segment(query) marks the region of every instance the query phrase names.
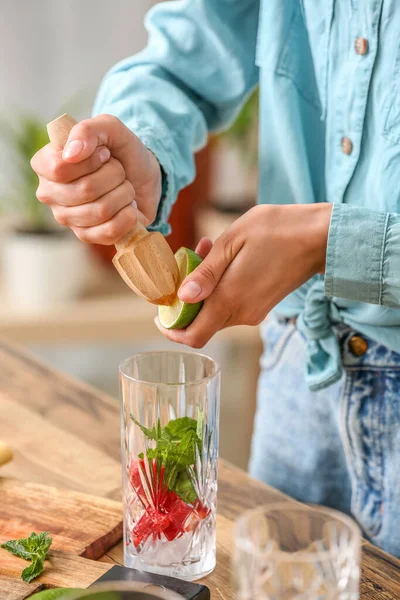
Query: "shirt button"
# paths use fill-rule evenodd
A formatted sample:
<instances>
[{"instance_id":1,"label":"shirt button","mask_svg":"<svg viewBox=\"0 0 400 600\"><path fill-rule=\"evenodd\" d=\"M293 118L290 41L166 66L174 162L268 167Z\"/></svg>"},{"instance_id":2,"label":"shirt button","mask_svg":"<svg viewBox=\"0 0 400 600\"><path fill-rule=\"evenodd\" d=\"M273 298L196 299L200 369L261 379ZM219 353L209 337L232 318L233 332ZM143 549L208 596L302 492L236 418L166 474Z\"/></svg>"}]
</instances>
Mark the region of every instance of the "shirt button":
<instances>
[{"instance_id":1,"label":"shirt button","mask_svg":"<svg viewBox=\"0 0 400 600\"><path fill-rule=\"evenodd\" d=\"M344 136L341 140L341 148L343 153L347 155L350 155L352 151L353 147L353 145L350 139L349 138Z\"/></svg>"},{"instance_id":2,"label":"shirt button","mask_svg":"<svg viewBox=\"0 0 400 600\"><path fill-rule=\"evenodd\" d=\"M368 51L368 41L366 38L362 37L357 37L355 40L354 48L355 46L355 52L360 55L365 55Z\"/></svg>"},{"instance_id":3,"label":"shirt button","mask_svg":"<svg viewBox=\"0 0 400 600\"><path fill-rule=\"evenodd\" d=\"M357 357L363 356L367 351L368 349L368 344L366 340L362 337L359 335L354 335L350 338L349 343L349 348L352 354Z\"/></svg>"}]
</instances>

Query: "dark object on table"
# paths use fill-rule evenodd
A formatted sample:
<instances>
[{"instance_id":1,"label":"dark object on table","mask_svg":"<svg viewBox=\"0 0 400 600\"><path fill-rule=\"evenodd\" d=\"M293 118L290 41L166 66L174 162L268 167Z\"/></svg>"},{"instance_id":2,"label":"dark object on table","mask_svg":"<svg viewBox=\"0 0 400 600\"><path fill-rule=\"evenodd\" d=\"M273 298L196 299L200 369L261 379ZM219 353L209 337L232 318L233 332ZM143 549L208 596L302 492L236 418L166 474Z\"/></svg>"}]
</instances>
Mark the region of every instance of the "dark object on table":
<instances>
[{"instance_id":1,"label":"dark object on table","mask_svg":"<svg viewBox=\"0 0 400 600\"><path fill-rule=\"evenodd\" d=\"M149 573L123 567L118 565L113 567L92 585L94 586L99 583L110 582L143 582L144 588L149 585L160 586L179 594L186 600L210 600L210 590L205 586L161 575Z\"/></svg>"}]
</instances>

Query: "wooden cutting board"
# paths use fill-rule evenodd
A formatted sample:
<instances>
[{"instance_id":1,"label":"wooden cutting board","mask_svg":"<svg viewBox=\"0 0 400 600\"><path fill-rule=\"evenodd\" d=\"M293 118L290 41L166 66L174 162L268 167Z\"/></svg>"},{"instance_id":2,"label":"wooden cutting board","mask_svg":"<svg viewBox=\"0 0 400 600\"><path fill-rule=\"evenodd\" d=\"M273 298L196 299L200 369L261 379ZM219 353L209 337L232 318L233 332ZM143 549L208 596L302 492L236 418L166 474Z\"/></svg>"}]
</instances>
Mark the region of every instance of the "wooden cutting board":
<instances>
[{"instance_id":1,"label":"wooden cutting board","mask_svg":"<svg viewBox=\"0 0 400 600\"><path fill-rule=\"evenodd\" d=\"M2 561L0 562L0 596L1 600L20 600L24 599L29 595L33 594L42 590L44 585L33 582L28 585L21 580L17 581L14 577L9 577L1 574L4 568Z\"/></svg>"},{"instance_id":2,"label":"wooden cutting board","mask_svg":"<svg viewBox=\"0 0 400 600\"><path fill-rule=\"evenodd\" d=\"M37 484L27 483L6 478L0 478L0 544L8 540L26 537L32 532L49 531L53 539L50 553L42 576L28 586L20 580L20 573L27 563L4 550L0 548L0 600L23 600L35 591L49 587L88 587L113 565L95 561L122 539L122 507L119 502L75 492Z\"/></svg>"}]
</instances>

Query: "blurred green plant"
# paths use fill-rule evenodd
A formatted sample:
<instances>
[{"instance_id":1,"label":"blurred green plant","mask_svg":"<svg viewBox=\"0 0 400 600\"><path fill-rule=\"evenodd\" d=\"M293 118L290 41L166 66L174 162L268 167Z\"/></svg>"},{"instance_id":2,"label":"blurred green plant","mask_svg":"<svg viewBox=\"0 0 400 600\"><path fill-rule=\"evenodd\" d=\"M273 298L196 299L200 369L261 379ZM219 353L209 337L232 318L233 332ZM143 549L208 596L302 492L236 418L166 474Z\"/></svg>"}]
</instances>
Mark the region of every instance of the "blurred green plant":
<instances>
[{"instance_id":1,"label":"blurred green plant","mask_svg":"<svg viewBox=\"0 0 400 600\"><path fill-rule=\"evenodd\" d=\"M232 125L226 130L220 133L218 137L223 141L236 145L239 149L245 162L250 166L254 166L257 164L258 150L258 135L259 113L259 88L257 86L250 95Z\"/></svg>"},{"instance_id":2,"label":"blurred green plant","mask_svg":"<svg viewBox=\"0 0 400 600\"><path fill-rule=\"evenodd\" d=\"M30 166L30 160L37 151L49 142L45 123L41 118L34 115L26 114L14 119L12 123L5 119L0 119L0 136L7 151L7 156L12 162L12 170L15 171L15 176L10 178L7 185L12 190L9 194L5 194L0 197L0 207L2 213L11 215L16 217L16 225L18 229L34 232L40 232L49 230L50 224L48 208L40 203L36 197L36 191L38 184L37 176Z\"/></svg>"}]
</instances>

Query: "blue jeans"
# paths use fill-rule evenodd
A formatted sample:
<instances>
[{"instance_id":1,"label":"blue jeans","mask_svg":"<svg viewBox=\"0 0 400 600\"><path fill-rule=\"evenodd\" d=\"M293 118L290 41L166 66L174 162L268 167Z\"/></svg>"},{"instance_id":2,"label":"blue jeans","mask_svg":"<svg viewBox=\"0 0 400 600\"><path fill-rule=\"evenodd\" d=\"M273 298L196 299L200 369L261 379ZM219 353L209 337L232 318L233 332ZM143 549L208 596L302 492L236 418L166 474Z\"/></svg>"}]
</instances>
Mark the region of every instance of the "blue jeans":
<instances>
[{"instance_id":1,"label":"blue jeans","mask_svg":"<svg viewBox=\"0 0 400 600\"><path fill-rule=\"evenodd\" d=\"M339 326L337 332L340 343L344 367L344 375L340 381L324 390L313 392L306 386L304 377L305 359L305 341L293 324L280 322L273 314L261 328L265 349L261 362L262 369L259 382L258 401L250 464L250 474L300 501L323 504L353 515L360 525L365 537L391 554L400 557L400 355L363 336L362 342L367 342L368 350L358 357L350 349L354 331L345 326Z\"/></svg>"}]
</instances>

